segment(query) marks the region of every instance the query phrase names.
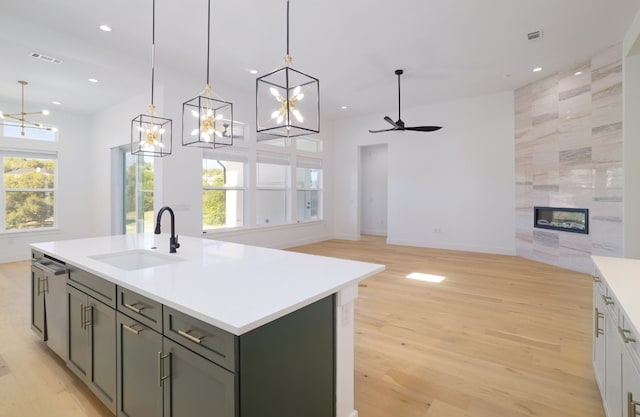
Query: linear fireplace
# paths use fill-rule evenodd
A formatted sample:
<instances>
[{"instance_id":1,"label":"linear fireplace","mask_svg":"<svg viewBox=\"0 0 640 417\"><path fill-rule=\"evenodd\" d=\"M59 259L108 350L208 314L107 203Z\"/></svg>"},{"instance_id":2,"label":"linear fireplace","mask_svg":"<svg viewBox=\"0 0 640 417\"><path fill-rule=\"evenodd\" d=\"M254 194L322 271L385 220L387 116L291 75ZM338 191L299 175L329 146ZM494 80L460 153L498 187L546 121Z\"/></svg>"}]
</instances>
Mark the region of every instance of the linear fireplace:
<instances>
[{"instance_id":1,"label":"linear fireplace","mask_svg":"<svg viewBox=\"0 0 640 417\"><path fill-rule=\"evenodd\" d=\"M534 209L534 227L539 228L550 229L576 233L588 234L589 230L588 226L589 220L589 210L584 208L570 208L542 207L536 206Z\"/></svg>"}]
</instances>

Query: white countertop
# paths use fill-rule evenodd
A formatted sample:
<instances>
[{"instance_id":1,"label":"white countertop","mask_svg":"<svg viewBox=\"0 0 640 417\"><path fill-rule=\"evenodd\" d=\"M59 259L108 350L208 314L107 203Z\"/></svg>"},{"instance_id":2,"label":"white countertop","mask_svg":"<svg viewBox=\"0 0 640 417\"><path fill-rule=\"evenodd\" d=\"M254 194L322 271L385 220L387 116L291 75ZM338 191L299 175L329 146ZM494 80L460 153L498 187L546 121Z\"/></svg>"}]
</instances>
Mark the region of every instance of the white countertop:
<instances>
[{"instance_id":1,"label":"white countertop","mask_svg":"<svg viewBox=\"0 0 640 417\"><path fill-rule=\"evenodd\" d=\"M85 270L191 316L235 334L240 335L341 290L384 270L384 265L317 256L198 238L179 236L181 246L175 254L169 254L169 235L137 234L37 243L30 246L69 264ZM112 266L90 257L97 255L140 249L150 249L156 247L154 251L184 260L175 263L129 271Z\"/></svg>"},{"instance_id":2,"label":"white countertop","mask_svg":"<svg viewBox=\"0 0 640 417\"><path fill-rule=\"evenodd\" d=\"M636 333L640 330L640 260L636 259L606 257L598 256L592 256L592 260L609 287L613 292L620 305L631 322Z\"/></svg>"}]
</instances>

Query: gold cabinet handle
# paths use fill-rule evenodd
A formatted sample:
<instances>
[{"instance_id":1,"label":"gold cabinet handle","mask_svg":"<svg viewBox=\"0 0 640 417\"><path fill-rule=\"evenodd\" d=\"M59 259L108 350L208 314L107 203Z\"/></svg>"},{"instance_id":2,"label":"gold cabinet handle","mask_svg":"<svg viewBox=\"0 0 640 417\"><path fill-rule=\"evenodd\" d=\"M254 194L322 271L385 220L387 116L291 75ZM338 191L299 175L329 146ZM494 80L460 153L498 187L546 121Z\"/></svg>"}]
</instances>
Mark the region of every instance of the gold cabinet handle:
<instances>
[{"instance_id":1,"label":"gold cabinet handle","mask_svg":"<svg viewBox=\"0 0 640 417\"><path fill-rule=\"evenodd\" d=\"M123 327L132 333L136 334L137 335L141 333L144 329L138 329L134 328L135 324L131 326L124 324L123 323Z\"/></svg>"},{"instance_id":2,"label":"gold cabinet handle","mask_svg":"<svg viewBox=\"0 0 640 417\"><path fill-rule=\"evenodd\" d=\"M622 327L618 327L619 332L622 338L624 343L635 342L636 342L636 339L627 335L627 334L632 335L632 333L630 330L621 328Z\"/></svg>"},{"instance_id":3,"label":"gold cabinet handle","mask_svg":"<svg viewBox=\"0 0 640 417\"><path fill-rule=\"evenodd\" d=\"M612 298L612 297L607 296L603 295L602 294L602 298L605 304L606 305L610 305L615 304Z\"/></svg>"},{"instance_id":4,"label":"gold cabinet handle","mask_svg":"<svg viewBox=\"0 0 640 417\"><path fill-rule=\"evenodd\" d=\"M84 308L84 328L85 328L92 325L93 315L93 307L92 305L88 305L88 306ZM89 314L87 313L91 313L91 318L89 318Z\"/></svg>"},{"instance_id":5,"label":"gold cabinet handle","mask_svg":"<svg viewBox=\"0 0 640 417\"><path fill-rule=\"evenodd\" d=\"M633 400L633 396L631 392L628 392L627 397L627 401L628 417L635 417L639 415L640 415L640 413L637 409L636 407L640 405L640 402L635 401Z\"/></svg>"},{"instance_id":6,"label":"gold cabinet handle","mask_svg":"<svg viewBox=\"0 0 640 417\"><path fill-rule=\"evenodd\" d=\"M597 283L598 283L602 282L601 278L595 275L592 276L594 282Z\"/></svg>"},{"instance_id":7,"label":"gold cabinet handle","mask_svg":"<svg viewBox=\"0 0 640 417\"><path fill-rule=\"evenodd\" d=\"M190 334L191 330L184 331L182 330L178 330L178 334L179 334L184 337L193 342L198 343L196 344L201 344L203 339L204 339L204 336L203 336L199 338L194 336Z\"/></svg>"},{"instance_id":8,"label":"gold cabinet handle","mask_svg":"<svg viewBox=\"0 0 640 417\"><path fill-rule=\"evenodd\" d=\"M604 335L604 329L600 328L599 324L600 318L604 318L604 314L599 311L597 307L595 308L594 323L594 335L597 339L600 336Z\"/></svg>"},{"instance_id":9,"label":"gold cabinet handle","mask_svg":"<svg viewBox=\"0 0 640 417\"><path fill-rule=\"evenodd\" d=\"M132 311L136 313L141 313L141 312L144 308L144 306L139 307L141 306L136 307L136 304L128 304L124 303L124 306Z\"/></svg>"},{"instance_id":10,"label":"gold cabinet handle","mask_svg":"<svg viewBox=\"0 0 640 417\"><path fill-rule=\"evenodd\" d=\"M164 371L163 360L170 357L170 353L166 355L162 355L162 352L157 352L157 359L158 381L158 386L161 387L163 386L163 381L169 378L169 376L168 375L164 375Z\"/></svg>"}]
</instances>

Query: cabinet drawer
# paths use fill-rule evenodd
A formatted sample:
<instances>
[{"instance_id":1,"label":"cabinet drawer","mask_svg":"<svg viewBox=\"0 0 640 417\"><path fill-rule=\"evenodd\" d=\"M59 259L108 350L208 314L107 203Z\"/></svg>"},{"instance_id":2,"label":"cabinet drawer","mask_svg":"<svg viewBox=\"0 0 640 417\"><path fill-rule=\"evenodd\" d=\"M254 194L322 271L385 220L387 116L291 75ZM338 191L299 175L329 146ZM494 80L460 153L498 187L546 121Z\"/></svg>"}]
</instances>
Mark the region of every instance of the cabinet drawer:
<instances>
[{"instance_id":1,"label":"cabinet drawer","mask_svg":"<svg viewBox=\"0 0 640 417\"><path fill-rule=\"evenodd\" d=\"M100 277L80 269L67 265L69 270L68 280L68 284L88 294L107 305L113 308L116 308L116 285Z\"/></svg>"},{"instance_id":2,"label":"cabinet drawer","mask_svg":"<svg viewBox=\"0 0 640 417\"><path fill-rule=\"evenodd\" d=\"M162 304L122 287L118 286L118 295L117 310L155 330L160 333L162 332Z\"/></svg>"},{"instance_id":3,"label":"cabinet drawer","mask_svg":"<svg viewBox=\"0 0 640 417\"><path fill-rule=\"evenodd\" d=\"M237 342L237 338L232 334L223 330L165 306L164 309L164 335L169 338L227 369L233 372L237 370L236 358Z\"/></svg>"}]
</instances>

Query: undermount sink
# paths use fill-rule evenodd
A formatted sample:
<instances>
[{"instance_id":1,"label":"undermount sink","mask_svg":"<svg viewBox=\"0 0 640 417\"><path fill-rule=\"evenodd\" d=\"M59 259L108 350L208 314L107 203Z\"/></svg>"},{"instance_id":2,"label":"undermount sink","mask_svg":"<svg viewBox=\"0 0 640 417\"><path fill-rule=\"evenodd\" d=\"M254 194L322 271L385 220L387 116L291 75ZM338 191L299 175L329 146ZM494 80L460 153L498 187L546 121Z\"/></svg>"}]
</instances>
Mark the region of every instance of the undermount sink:
<instances>
[{"instance_id":1,"label":"undermount sink","mask_svg":"<svg viewBox=\"0 0 640 417\"><path fill-rule=\"evenodd\" d=\"M88 256L90 258L117 268L125 270L135 270L165 265L186 260L173 255L157 253L149 250L139 249L126 251Z\"/></svg>"}]
</instances>

